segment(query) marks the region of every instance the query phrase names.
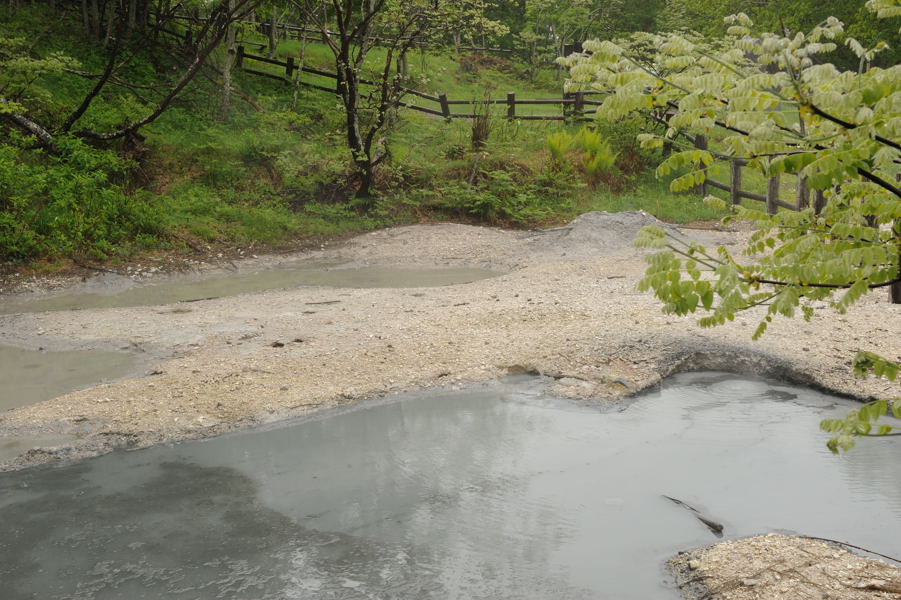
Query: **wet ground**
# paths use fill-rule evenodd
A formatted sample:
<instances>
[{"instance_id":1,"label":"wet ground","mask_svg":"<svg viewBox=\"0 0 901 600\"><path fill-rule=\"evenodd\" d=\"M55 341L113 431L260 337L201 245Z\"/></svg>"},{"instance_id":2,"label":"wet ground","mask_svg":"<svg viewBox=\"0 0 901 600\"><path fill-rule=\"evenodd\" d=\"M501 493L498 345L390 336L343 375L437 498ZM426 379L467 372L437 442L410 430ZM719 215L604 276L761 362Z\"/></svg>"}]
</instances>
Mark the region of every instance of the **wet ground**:
<instances>
[{"instance_id":1,"label":"wet ground","mask_svg":"<svg viewBox=\"0 0 901 600\"><path fill-rule=\"evenodd\" d=\"M608 598L620 600L672 600L679 596L664 574L664 561L676 551L718 540L696 513L663 497L679 498L722 527L726 539L781 529L838 539L897 554L901 537L901 469L898 440L866 441L842 458L829 455L816 423L823 417L843 414L851 403L801 388L710 372L675 376L662 387L625 404L580 403L548 396L543 379L527 378L459 390L410 393L315 416L288 426L133 452L121 452L58 468L34 469L0 475L0 573L5 599L206 598L254 599L459 598Z\"/></svg>"},{"instance_id":2,"label":"wet ground","mask_svg":"<svg viewBox=\"0 0 901 600\"><path fill-rule=\"evenodd\" d=\"M101 277L91 282L80 291L35 297L25 296L0 302L0 314L14 313L160 305L178 302L189 302L268 290L293 288L303 286L323 286L341 288L394 288L431 287L467 283L499 275L501 271L472 267L417 267L351 266L328 262L305 261L294 265L243 273L198 277L178 277L159 283L140 285L125 277Z\"/></svg>"},{"instance_id":3,"label":"wet ground","mask_svg":"<svg viewBox=\"0 0 901 600\"><path fill-rule=\"evenodd\" d=\"M141 284L121 276L101 276L67 292L0 298L0 315L6 314L148 306L180 302L188 303L200 300L268 290L306 286L323 286L341 288L394 288L442 286L470 282L499 275L500 271L471 267L414 267L350 266L346 263L307 260L286 264L275 268L213 276L182 276L151 284ZM0 413L46 400L80 389L138 374L140 362L134 353L93 350L37 350L0 344ZM0 441L0 462L7 461L34 447L51 447L69 443L75 437L40 434L34 435L4 435Z\"/></svg>"},{"instance_id":4,"label":"wet ground","mask_svg":"<svg viewBox=\"0 0 901 600\"><path fill-rule=\"evenodd\" d=\"M83 351L54 351L34 350L0 345L0 412L50 399L68 392L132 374L136 370L137 362L135 355L123 352Z\"/></svg>"}]
</instances>

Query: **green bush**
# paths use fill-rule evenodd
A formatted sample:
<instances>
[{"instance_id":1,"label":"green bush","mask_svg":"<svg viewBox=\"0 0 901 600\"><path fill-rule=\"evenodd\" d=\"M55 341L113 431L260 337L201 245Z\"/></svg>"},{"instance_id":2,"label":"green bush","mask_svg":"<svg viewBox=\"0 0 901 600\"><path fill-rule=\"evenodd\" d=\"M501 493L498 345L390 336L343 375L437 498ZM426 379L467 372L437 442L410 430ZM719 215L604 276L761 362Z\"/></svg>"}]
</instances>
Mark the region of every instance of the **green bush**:
<instances>
[{"instance_id":1,"label":"green bush","mask_svg":"<svg viewBox=\"0 0 901 600\"><path fill-rule=\"evenodd\" d=\"M116 246L126 240L135 240L142 235L156 235L159 231L159 212L142 196L130 197L116 180L121 180L132 165L112 152L92 148L76 140L60 138L61 156L55 157L40 153L23 151L8 145L0 145L0 259L20 261L46 256L83 254L96 258L106 258L114 254Z\"/></svg>"},{"instance_id":2,"label":"green bush","mask_svg":"<svg viewBox=\"0 0 901 600\"><path fill-rule=\"evenodd\" d=\"M464 182L455 182L444 185L432 192L421 193L422 201L429 208L442 210L454 214L463 215L493 224L503 224L520 227L534 227L556 220L562 215L570 215L574 206L574 193L577 185L568 174L550 171L523 173L494 168L481 173L482 177L478 184L471 186Z\"/></svg>"}]
</instances>

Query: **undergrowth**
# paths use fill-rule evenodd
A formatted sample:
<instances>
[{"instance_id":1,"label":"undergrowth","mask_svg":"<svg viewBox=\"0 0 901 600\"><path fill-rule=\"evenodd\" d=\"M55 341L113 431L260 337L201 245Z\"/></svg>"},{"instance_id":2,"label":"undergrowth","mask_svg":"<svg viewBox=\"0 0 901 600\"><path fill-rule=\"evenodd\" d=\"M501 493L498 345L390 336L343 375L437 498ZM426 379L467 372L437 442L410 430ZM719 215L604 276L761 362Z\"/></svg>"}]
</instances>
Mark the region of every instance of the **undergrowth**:
<instances>
[{"instance_id":1,"label":"undergrowth","mask_svg":"<svg viewBox=\"0 0 901 600\"><path fill-rule=\"evenodd\" d=\"M467 120L446 121L404 110L388 132L388 158L378 173L376 202L364 209L351 200L355 188L342 128L342 116L332 95L301 87L296 110L290 110L290 85L236 72L236 93L227 119L218 119L220 91L214 70L205 77L198 78L156 122L142 129L142 142L90 145L72 138L59 138L64 151L58 157L27 148L27 140L11 133L0 134L0 261L19 262L62 257L117 261L147 251L191 249L210 244L230 245L275 244L303 237L339 235L401 223L448 220L527 228L559 224L584 211L643 209L669 221L686 221L720 216L689 196L674 196L648 175L647 166L658 161L633 141L642 123L596 124L589 128L546 121L506 120L502 105L485 112L477 133ZM514 89L519 97L554 97L561 93L551 70L527 82L522 67L504 60L416 52L409 60L411 84L431 93L442 91L455 98L486 98ZM62 72L48 72L31 82L33 94L29 108L48 123L58 125L79 103L94 81ZM153 92L112 86L96 99L78 126L111 129L146 113L155 104ZM77 28L62 19L47 31L36 50L40 55L55 52L71 57L79 70L102 72L105 57L78 41ZM166 85L182 67L183 56L151 47L138 54L127 68L127 79L145 86ZM12 19L0 19L0 39L30 34L46 8L23 5ZM311 42L306 47L307 65L328 67L329 50ZM279 56L297 55L300 43L286 40L278 48ZM382 50L374 49L369 60L378 61ZM538 111L560 110L539 105Z\"/></svg>"}]
</instances>

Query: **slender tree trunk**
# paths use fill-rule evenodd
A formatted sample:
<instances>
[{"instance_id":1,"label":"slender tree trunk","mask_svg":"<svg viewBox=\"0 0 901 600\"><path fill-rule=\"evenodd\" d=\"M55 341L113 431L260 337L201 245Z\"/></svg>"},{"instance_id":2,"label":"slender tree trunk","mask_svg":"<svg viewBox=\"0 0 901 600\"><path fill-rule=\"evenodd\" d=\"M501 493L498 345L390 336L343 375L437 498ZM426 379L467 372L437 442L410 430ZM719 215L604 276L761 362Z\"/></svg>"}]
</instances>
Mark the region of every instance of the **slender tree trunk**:
<instances>
[{"instance_id":1,"label":"slender tree trunk","mask_svg":"<svg viewBox=\"0 0 901 600\"><path fill-rule=\"evenodd\" d=\"M890 301L894 304L901 304L901 282L895 282L890 288ZM895 234L901 246L901 219L895 219L894 224ZM898 277L901 278L901 249L899 249L899 268Z\"/></svg>"},{"instance_id":2,"label":"slender tree trunk","mask_svg":"<svg viewBox=\"0 0 901 600\"><path fill-rule=\"evenodd\" d=\"M103 42L103 46L108 46L112 37L115 22L119 15L117 15L117 7L114 0L108 0L104 8L104 14L106 14L108 8L108 14L106 20L106 29Z\"/></svg>"},{"instance_id":3,"label":"slender tree trunk","mask_svg":"<svg viewBox=\"0 0 901 600\"><path fill-rule=\"evenodd\" d=\"M278 41L277 24L278 24L276 10L273 5L268 30L268 38L269 42L268 53L269 58L274 58L277 48Z\"/></svg>"},{"instance_id":4,"label":"slender tree trunk","mask_svg":"<svg viewBox=\"0 0 901 600\"><path fill-rule=\"evenodd\" d=\"M292 94L291 105L291 110L296 111L301 78L303 74L303 69L305 65L305 54L307 42L307 38L304 34L301 38L301 47L299 57L299 64L295 76Z\"/></svg>"},{"instance_id":5,"label":"slender tree trunk","mask_svg":"<svg viewBox=\"0 0 901 600\"><path fill-rule=\"evenodd\" d=\"M82 19L85 37L91 37L91 31L89 11L89 0L82 0L81 3L82 15Z\"/></svg>"},{"instance_id":6,"label":"slender tree trunk","mask_svg":"<svg viewBox=\"0 0 901 600\"><path fill-rule=\"evenodd\" d=\"M101 18L98 0L90 0L90 29L89 34L93 40L99 39L101 28Z\"/></svg>"},{"instance_id":7,"label":"slender tree trunk","mask_svg":"<svg viewBox=\"0 0 901 600\"><path fill-rule=\"evenodd\" d=\"M128 15L127 28L129 32L133 31L137 24L137 0L129 0L128 9Z\"/></svg>"},{"instance_id":8,"label":"slender tree trunk","mask_svg":"<svg viewBox=\"0 0 901 600\"><path fill-rule=\"evenodd\" d=\"M225 36L226 46L226 52L223 67L223 80L222 99L219 117L222 121L227 120L230 104L232 81L232 70L235 58L235 50L236 30L234 25L230 25ZM235 0L228 0L228 10L230 15L234 11L235 7Z\"/></svg>"}]
</instances>

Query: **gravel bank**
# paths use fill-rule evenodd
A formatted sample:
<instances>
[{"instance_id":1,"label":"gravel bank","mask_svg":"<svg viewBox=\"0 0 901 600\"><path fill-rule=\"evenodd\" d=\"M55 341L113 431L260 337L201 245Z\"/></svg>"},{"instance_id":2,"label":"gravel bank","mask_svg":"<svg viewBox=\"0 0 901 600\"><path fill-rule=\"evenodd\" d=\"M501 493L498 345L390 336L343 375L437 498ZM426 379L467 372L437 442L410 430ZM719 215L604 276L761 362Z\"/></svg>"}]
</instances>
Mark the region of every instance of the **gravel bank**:
<instances>
[{"instance_id":1,"label":"gravel bank","mask_svg":"<svg viewBox=\"0 0 901 600\"><path fill-rule=\"evenodd\" d=\"M8 412L0 416L0 435L46 434L78 436L72 445L30 453L5 466L13 468L59 458L93 454L118 446L139 447L165 441L202 437L402 390L488 380L513 372L536 371L557 378L557 392L580 397L615 398L642 390L675 371L708 368L773 375L856 397L880 397L897 392L886 381L851 379L849 360L862 347L890 356L901 356L901 337L897 328L901 307L889 304L883 294L872 294L846 316L823 310L809 323L799 319L778 321L761 342L749 340L759 315L747 313L722 328L700 329L692 319L663 314L654 298L634 289L644 269L643 252L630 246L637 229L655 220L643 213L587 213L566 227L539 232L515 232L458 225L411 226L380 231L354 238L336 247L290 256L249 259L235 265L240 272L300 259L352 261L354 265L484 266L508 271L506 275L462 285L433 288L343 289L312 287L272 291L162 306L0 315L0 337L6 343L35 348L99 349L126 348L141 355L153 374L104 385ZM744 233L684 229L683 234L709 244L740 245ZM123 285L119 277L112 280L89 285Z\"/></svg>"},{"instance_id":2,"label":"gravel bank","mask_svg":"<svg viewBox=\"0 0 901 600\"><path fill-rule=\"evenodd\" d=\"M901 569L881 561L856 555L835 544L814 539L772 534L723 543L679 555L669 562L685 600L826 600L830 599L853 600L889 600L901 597Z\"/></svg>"}]
</instances>

